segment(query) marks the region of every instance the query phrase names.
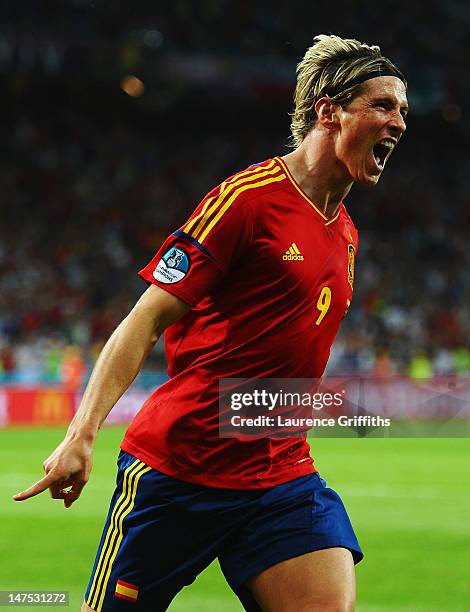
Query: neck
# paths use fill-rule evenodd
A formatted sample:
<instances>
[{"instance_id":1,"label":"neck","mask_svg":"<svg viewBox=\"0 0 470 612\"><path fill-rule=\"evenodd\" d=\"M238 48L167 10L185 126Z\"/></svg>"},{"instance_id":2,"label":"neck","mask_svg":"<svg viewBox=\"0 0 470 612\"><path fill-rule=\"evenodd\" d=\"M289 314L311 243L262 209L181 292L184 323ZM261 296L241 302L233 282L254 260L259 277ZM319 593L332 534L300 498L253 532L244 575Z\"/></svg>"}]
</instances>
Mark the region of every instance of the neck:
<instances>
[{"instance_id":1,"label":"neck","mask_svg":"<svg viewBox=\"0 0 470 612\"><path fill-rule=\"evenodd\" d=\"M334 146L328 135L314 129L307 136L300 146L294 151L282 158L296 181L302 189L325 215L330 218L336 214L341 203L351 189L353 182L343 166L339 164L334 151Z\"/></svg>"}]
</instances>

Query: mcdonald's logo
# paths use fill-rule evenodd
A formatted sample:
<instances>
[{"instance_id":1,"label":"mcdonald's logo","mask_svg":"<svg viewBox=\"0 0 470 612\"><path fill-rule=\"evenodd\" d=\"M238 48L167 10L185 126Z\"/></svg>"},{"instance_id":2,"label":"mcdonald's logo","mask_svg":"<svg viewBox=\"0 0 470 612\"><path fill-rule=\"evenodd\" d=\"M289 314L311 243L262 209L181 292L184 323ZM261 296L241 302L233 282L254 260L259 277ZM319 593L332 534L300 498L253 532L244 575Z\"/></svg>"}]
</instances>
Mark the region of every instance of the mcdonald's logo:
<instances>
[{"instance_id":1,"label":"mcdonald's logo","mask_svg":"<svg viewBox=\"0 0 470 612\"><path fill-rule=\"evenodd\" d=\"M33 411L33 422L40 424L62 424L70 421L71 411L70 400L68 396L62 392L51 390L46 391L39 391L36 396Z\"/></svg>"}]
</instances>

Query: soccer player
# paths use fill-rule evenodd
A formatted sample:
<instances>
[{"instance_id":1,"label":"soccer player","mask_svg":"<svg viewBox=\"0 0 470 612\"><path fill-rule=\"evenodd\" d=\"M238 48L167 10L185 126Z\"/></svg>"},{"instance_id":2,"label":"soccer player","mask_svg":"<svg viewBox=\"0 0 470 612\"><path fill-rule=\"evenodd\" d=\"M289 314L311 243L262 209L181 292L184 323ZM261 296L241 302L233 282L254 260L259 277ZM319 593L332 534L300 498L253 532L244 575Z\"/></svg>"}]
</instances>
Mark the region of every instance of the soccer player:
<instances>
[{"instance_id":1,"label":"soccer player","mask_svg":"<svg viewBox=\"0 0 470 612\"><path fill-rule=\"evenodd\" d=\"M95 437L107 414L134 379L157 338L165 330L170 379L149 397L126 432L119 457L117 483L82 609L100 611L165 610L180 588L190 583L216 557L226 578L246 610L278 612L353 610L355 605L355 565L363 555L340 497L317 474L305 438L221 438L218 431L218 380L224 378L321 378L333 341L352 298L357 232L342 202L355 182L375 186L391 153L404 132L407 109L406 82L399 69L375 47L335 36L319 35L298 66L292 133L295 150L285 156L268 159L230 177L209 192L186 222L170 236L140 274L150 286L109 339L97 363L79 409L62 443L44 463L45 478L14 498L21 501L49 488L53 498L62 499L67 508L78 498L90 475Z\"/></svg>"}]
</instances>

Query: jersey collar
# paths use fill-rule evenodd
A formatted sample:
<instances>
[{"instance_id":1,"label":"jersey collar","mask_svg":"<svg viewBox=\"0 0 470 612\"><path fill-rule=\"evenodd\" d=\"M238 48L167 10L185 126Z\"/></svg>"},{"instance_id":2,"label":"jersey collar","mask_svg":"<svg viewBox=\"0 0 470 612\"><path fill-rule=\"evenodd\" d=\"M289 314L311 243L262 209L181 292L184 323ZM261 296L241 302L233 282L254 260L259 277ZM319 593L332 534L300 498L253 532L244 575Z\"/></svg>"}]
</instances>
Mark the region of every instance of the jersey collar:
<instances>
[{"instance_id":1,"label":"jersey collar","mask_svg":"<svg viewBox=\"0 0 470 612\"><path fill-rule=\"evenodd\" d=\"M338 210L334 217L330 218L327 217L314 202L313 202L296 181L285 163L280 157L275 157L275 159L281 166L284 170L286 174L293 186L297 191L323 220L325 225L329 225L338 219L340 214L343 203L340 203Z\"/></svg>"}]
</instances>

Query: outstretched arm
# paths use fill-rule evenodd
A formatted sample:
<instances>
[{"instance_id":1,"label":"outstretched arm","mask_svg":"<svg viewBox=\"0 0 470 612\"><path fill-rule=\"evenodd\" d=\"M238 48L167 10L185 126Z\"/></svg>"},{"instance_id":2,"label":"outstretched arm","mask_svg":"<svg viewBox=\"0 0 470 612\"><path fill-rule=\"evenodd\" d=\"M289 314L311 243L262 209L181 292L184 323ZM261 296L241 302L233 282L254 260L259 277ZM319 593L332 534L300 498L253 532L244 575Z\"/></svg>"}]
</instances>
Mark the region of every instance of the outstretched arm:
<instances>
[{"instance_id":1,"label":"outstretched arm","mask_svg":"<svg viewBox=\"0 0 470 612\"><path fill-rule=\"evenodd\" d=\"M36 495L49 488L52 498L63 499L65 507L69 507L79 496L89 477L92 465L92 453L98 430L112 408L136 377L149 353L164 329L182 317L191 308L178 298L152 284L141 297L127 317L123 320L113 333L100 354L85 392L79 409L70 424L64 440L42 464L47 475L24 491L15 495L14 500L21 501Z\"/></svg>"}]
</instances>

